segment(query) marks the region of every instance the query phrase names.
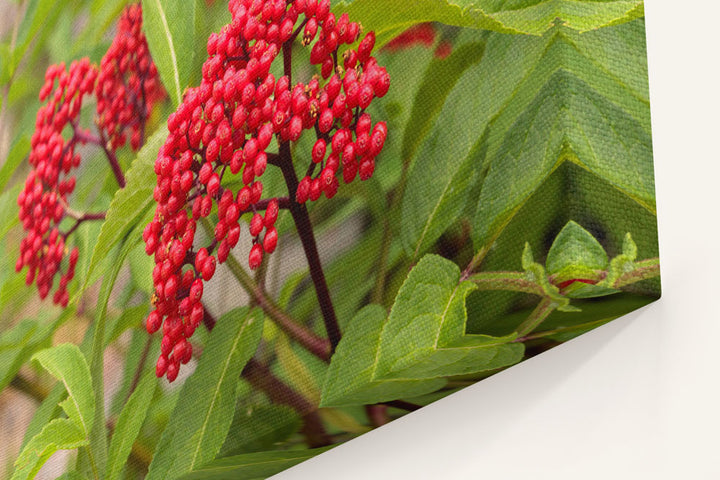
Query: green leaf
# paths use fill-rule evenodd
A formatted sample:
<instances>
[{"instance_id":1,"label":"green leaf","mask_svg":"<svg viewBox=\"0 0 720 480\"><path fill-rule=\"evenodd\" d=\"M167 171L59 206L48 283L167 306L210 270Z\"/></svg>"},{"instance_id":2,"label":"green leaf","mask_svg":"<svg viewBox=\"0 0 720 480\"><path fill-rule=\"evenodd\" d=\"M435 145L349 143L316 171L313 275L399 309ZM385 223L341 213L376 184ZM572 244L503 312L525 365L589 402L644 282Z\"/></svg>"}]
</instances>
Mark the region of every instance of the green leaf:
<instances>
[{"instance_id":1,"label":"green leaf","mask_svg":"<svg viewBox=\"0 0 720 480\"><path fill-rule=\"evenodd\" d=\"M546 261L546 268L548 273L555 276L554 280L556 284L571 279L585 279L598 280L601 272L608 267L608 257L602 245L586 230L574 221L570 221L563 228L555 239L548 253Z\"/></svg>"},{"instance_id":2,"label":"green leaf","mask_svg":"<svg viewBox=\"0 0 720 480\"><path fill-rule=\"evenodd\" d=\"M547 273L542 265L534 261L532 250L528 242L526 243L522 255L522 266L525 271L525 275L526 279L537 284L544 293L544 297L550 300L555 304L552 307L564 312L576 312L581 310L571 305L569 299L559 293L558 287L550 283Z\"/></svg>"},{"instance_id":3,"label":"green leaf","mask_svg":"<svg viewBox=\"0 0 720 480\"><path fill-rule=\"evenodd\" d=\"M88 480L87 476L79 472L75 471L70 471L64 473L55 479L56 480Z\"/></svg>"},{"instance_id":4,"label":"green leaf","mask_svg":"<svg viewBox=\"0 0 720 480\"><path fill-rule=\"evenodd\" d=\"M637 257L637 246L633 240L631 234L627 233L624 239L622 250L622 253L611 260L607 275L605 279L599 283L600 286L611 287L623 274L631 272L635 269L635 261Z\"/></svg>"},{"instance_id":5,"label":"green leaf","mask_svg":"<svg viewBox=\"0 0 720 480\"><path fill-rule=\"evenodd\" d=\"M480 157L487 172L484 179L474 221L473 239L477 250L488 250L518 211L560 165L567 161L574 163L613 186L654 214L655 204L644 35L644 22L637 21L580 35L559 27L540 38L491 35L484 60L513 55L524 60L520 63L510 60L499 77L509 80L508 89L500 93L502 103L489 111L494 116L485 128ZM633 62L642 57L641 66L624 73L618 64ZM615 53L615 46L622 57Z\"/></svg>"},{"instance_id":6,"label":"green leaf","mask_svg":"<svg viewBox=\"0 0 720 480\"><path fill-rule=\"evenodd\" d=\"M54 23L62 9L58 6L61 2L57 0L29 0L23 19L19 26L8 75L12 76L32 42L36 39L36 44L43 44L39 36L43 37L53 30L52 28L46 28Z\"/></svg>"},{"instance_id":7,"label":"green leaf","mask_svg":"<svg viewBox=\"0 0 720 480\"><path fill-rule=\"evenodd\" d=\"M524 353L524 346L511 342L516 336L496 337L481 335L464 335L467 316L465 301L467 294L478 288L473 282L460 280L461 270L452 262L436 255L426 255L412 270L398 293L381 337L378 360L374 374L376 378L421 379L481 372L511 365L520 361Z\"/></svg>"},{"instance_id":8,"label":"green leaf","mask_svg":"<svg viewBox=\"0 0 720 480\"><path fill-rule=\"evenodd\" d=\"M223 480L231 478L235 480L261 480L283 471L299 463L309 459L332 448L331 446L316 449L293 451L272 451L239 455L216 460L182 477L182 480Z\"/></svg>"},{"instance_id":9,"label":"green leaf","mask_svg":"<svg viewBox=\"0 0 720 480\"><path fill-rule=\"evenodd\" d=\"M236 411L228 434L218 455L220 457L244 453L263 451L272 448L273 444L284 440L299 430L302 425L302 421L296 410L284 405L263 405L259 406L249 406L245 408L241 407Z\"/></svg>"},{"instance_id":10,"label":"green leaf","mask_svg":"<svg viewBox=\"0 0 720 480\"><path fill-rule=\"evenodd\" d=\"M167 137L167 128L162 127L150 137L139 153L126 174L126 187L117 191L111 203L94 247L84 288L93 283L104 273L98 268L115 246L119 244L133 228L139 225L150 213L153 200L153 190L156 184L156 177L154 173L154 164L161 146Z\"/></svg>"},{"instance_id":11,"label":"green leaf","mask_svg":"<svg viewBox=\"0 0 720 480\"><path fill-rule=\"evenodd\" d=\"M139 433L148 411L157 385L157 378L150 372L141 380L123 408L115 427L110 446L105 480L113 480L119 478L130 453L133 444Z\"/></svg>"},{"instance_id":12,"label":"green leaf","mask_svg":"<svg viewBox=\"0 0 720 480\"><path fill-rule=\"evenodd\" d=\"M16 469L11 480L22 480L34 478L37 473L48 459L58 450L74 449L89 444L86 435L78 425L72 419L56 419L45 425L41 432L32 438L21 452L15 463Z\"/></svg>"},{"instance_id":13,"label":"green leaf","mask_svg":"<svg viewBox=\"0 0 720 480\"><path fill-rule=\"evenodd\" d=\"M45 425L57 417L62 411L59 404L67 395L65 387L61 384L57 382L45 399L41 403L35 412L23 436L21 448L24 448L35 436L41 432Z\"/></svg>"},{"instance_id":14,"label":"green leaf","mask_svg":"<svg viewBox=\"0 0 720 480\"><path fill-rule=\"evenodd\" d=\"M520 33L540 35L558 23L582 32L628 21L642 16L644 12L642 0L611 1L541 0L523 0L508 2L493 0L418 0L411 2L398 2L391 0L345 0L334 9L335 13L348 12L352 20L359 21L367 28L375 31L380 45L410 26L417 23L435 21L457 26L492 30L503 33Z\"/></svg>"},{"instance_id":15,"label":"green leaf","mask_svg":"<svg viewBox=\"0 0 720 480\"><path fill-rule=\"evenodd\" d=\"M321 407L356 405L370 404L422 395L439 389L447 383L444 379L416 380L374 379L374 372L379 353L380 338L387 315L384 309L378 305L368 305L357 313L346 329L328 368L320 402Z\"/></svg>"},{"instance_id":16,"label":"green leaf","mask_svg":"<svg viewBox=\"0 0 720 480\"><path fill-rule=\"evenodd\" d=\"M58 328L74 315L75 311L74 307L68 307L57 320L49 322L30 320L21 321L11 329L4 332L0 336L0 392L11 382L21 367L32 355L35 351L48 344L50 339Z\"/></svg>"},{"instance_id":17,"label":"green leaf","mask_svg":"<svg viewBox=\"0 0 720 480\"><path fill-rule=\"evenodd\" d=\"M142 325L142 322L148 313L150 306L145 304L141 304L134 307L126 308L123 311L110 328L106 329L104 342L106 346L114 341L125 331L130 328Z\"/></svg>"},{"instance_id":18,"label":"green leaf","mask_svg":"<svg viewBox=\"0 0 720 480\"><path fill-rule=\"evenodd\" d=\"M98 406L104 404L104 359L106 320L109 300L119 273L126 257L137 242L125 238L121 250L115 255L111 255L110 270L104 277L100 291L93 326L93 332L90 368L95 402ZM105 426L105 408L96 408L92 428L90 432L90 449L92 456L92 474L97 469L101 470L105 469L108 454L107 449L107 442Z\"/></svg>"},{"instance_id":19,"label":"green leaf","mask_svg":"<svg viewBox=\"0 0 720 480\"><path fill-rule=\"evenodd\" d=\"M322 393L321 407L375 403L421 395L437 390L445 383L442 377L488 371L511 365L521 360L524 353L523 344L513 342L515 334L502 337L464 334L467 317L464 298L477 287L472 281L460 281L461 273L455 263L435 255L425 255L412 270L400 289L387 321L385 312L381 307L373 305L363 308L352 321L332 358Z\"/></svg>"},{"instance_id":20,"label":"green leaf","mask_svg":"<svg viewBox=\"0 0 720 480\"><path fill-rule=\"evenodd\" d=\"M193 72L193 64L196 53L201 46L200 42L196 45L194 36L195 32L196 0L142 0L143 16L143 26L151 54L156 65L162 81L172 100L175 108L181 103L184 90L188 85Z\"/></svg>"},{"instance_id":21,"label":"green leaf","mask_svg":"<svg viewBox=\"0 0 720 480\"><path fill-rule=\"evenodd\" d=\"M96 406L93 391L89 367L79 348L73 344L63 344L37 352L31 359L38 361L40 365L64 385L69 397L60 404L63 409L85 438L89 435Z\"/></svg>"},{"instance_id":22,"label":"green leaf","mask_svg":"<svg viewBox=\"0 0 720 480\"><path fill-rule=\"evenodd\" d=\"M406 253L414 259L426 252L445 230L454 222L464 209L468 191L474 184L473 163L467 155L474 143L477 133L473 128L467 129L471 115L466 109L466 88L453 89L462 73L481 60L484 50L484 42L472 42L459 47L445 60L435 59L429 66L414 101L410 121L405 129L402 150L402 158L411 162L417 152L417 159L410 168L402 202L401 236ZM437 126L426 136L433 125ZM453 127L460 124L460 129Z\"/></svg>"},{"instance_id":23,"label":"green leaf","mask_svg":"<svg viewBox=\"0 0 720 480\"><path fill-rule=\"evenodd\" d=\"M480 34L472 31L463 30L454 42L455 47L448 58L434 58L429 64L423 75L422 80L414 99L409 117L412 121L406 127L403 135L402 154L404 159L409 159L413 157L420 142L427 134L441 110L448 95L464 72L482 59L485 48L485 41L481 39ZM405 83L401 83L401 89L405 89Z\"/></svg>"},{"instance_id":24,"label":"green leaf","mask_svg":"<svg viewBox=\"0 0 720 480\"><path fill-rule=\"evenodd\" d=\"M0 168L0 191L5 189L12 176L18 169L20 165L25 159L30 151L31 146L30 141L30 136L27 134L20 134L14 141L11 146L7 157Z\"/></svg>"},{"instance_id":25,"label":"green leaf","mask_svg":"<svg viewBox=\"0 0 720 480\"><path fill-rule=\"evenodd\" d=\"M172 414L170 422L161 438L147 476L148 480L175 478L212 460L220 450L231 425L236 399L236 392L242 369L255 352L261 338L263 326L263 316L260 310L249 311L245 308L232 310L219 319L210 336L209 341L194 373L183 386L177 405Z\"/></svg>"}]
</instances>

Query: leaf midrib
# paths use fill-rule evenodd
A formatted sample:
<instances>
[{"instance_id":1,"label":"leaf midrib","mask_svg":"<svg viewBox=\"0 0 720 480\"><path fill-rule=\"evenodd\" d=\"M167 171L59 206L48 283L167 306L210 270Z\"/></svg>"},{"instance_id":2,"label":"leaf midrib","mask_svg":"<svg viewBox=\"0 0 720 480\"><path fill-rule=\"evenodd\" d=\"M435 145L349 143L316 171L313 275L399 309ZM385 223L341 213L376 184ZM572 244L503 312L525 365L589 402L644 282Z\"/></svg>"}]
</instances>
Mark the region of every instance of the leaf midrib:
<instances>
[{"instance_id":1,"label":"leaf midrib","mask_svg":"<svg viewBox=\"0 0 720 480\"><path fill-rule=\"evenodd\" d=\"M172 35L170 31L165 12L159 0L154 0L160 17L168 44L171 57L171 61L174 75L175 85L178 102L182 99L181 89L177 61L177 57L175 51L174 43Z\"/></svg>"},{"instance_id":2,"label":"leaf midrib","mask_svg":"<svg viewBox=\"0 0 720 480\"><path fill-rule=\"evenodd\" d=\"M253 320L252 316L248 315L248 316L237 334L229 355L227 355L220 377L216 383L216 387L209 407L205 416L200 432L200 436L190 464L190 470L192 470L200 450L203 438L208 425L210 416L216 401L219 395L220 388L225 378L231 362L232 358L236 351L237 346L245 330Z\"/></svg>"}]
</instances>

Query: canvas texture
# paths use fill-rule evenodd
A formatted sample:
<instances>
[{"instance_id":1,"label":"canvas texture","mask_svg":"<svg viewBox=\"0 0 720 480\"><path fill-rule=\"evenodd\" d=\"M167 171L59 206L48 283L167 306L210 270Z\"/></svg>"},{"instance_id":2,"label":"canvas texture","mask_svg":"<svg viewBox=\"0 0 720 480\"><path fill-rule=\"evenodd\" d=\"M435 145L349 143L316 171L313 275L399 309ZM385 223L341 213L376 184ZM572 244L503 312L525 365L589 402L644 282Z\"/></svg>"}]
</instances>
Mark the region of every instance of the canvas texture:
<instances>
[{"instance_id":1,"label":"canvas texture","mask_svg":"<svg viewBox=\"0 0 720 480\"><path fill-rule=\"evenodd\" d=\"M0 477L88 479L260 479L269 477L652 302L661 296L643 1L554 0L260 0L26 1L1 0L0 51L0 438Z\"/></svg>"}]
</instances>

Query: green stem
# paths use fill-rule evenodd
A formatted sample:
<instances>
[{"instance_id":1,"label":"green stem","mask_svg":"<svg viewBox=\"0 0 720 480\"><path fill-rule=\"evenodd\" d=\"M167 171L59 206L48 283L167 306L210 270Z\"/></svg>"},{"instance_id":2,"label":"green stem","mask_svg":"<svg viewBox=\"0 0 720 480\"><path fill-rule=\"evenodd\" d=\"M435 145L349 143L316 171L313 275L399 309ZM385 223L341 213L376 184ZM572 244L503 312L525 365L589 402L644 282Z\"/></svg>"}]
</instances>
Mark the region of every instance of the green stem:
<instances>
[{"instance_id":1,"label":"green stem","mask_svg":"<svg viewBox=\"0 0 720 480\"><path fill-rule=\"evenodd\" d=\"M540 339L554 335L559 334L596 327L605 324L612 320L612 318L603 319L578 325L567 327L560 327L555 329L543 331L526 335L518 338L514 340L515 343L524 342L532 340Z\"/></svg>"},{"instance_id":2,"label":"green stem","mask_svg":"<svg viewBox=\"0 0 720 480\"><path fill-rule=\"evenodd\" d=\"M251 298L281 330L311 353L325 362L329 361L331 354L331 346L329 341L318 336L304 327L272 301L266 293L243 268L233 255L229 255L225 263L232 274ZM212 236L212 228L206 218L200 223L208 234Z\"/></svg>"},{"instance_id":3,"label":"green stem","mask_svg":"<svg viewBox=\"0 0 720 480\"><path fill-rule=\"evenodd\" d=\"M311 353L326 362L330 360L331 348L329 341L316 335L302 326L273 302L242 267L231 254L225 262L233 275L256 303L281 330Z\"/></svg>"},{"instance_id":4,"label":"green stem","mask_svg":"<svg viewBox=\"0 0 720 480\"><path fill-rule=\"evenodd\" d=\"M620 276L613 285L614 288L618 288L659 276L660 272L659 262L659 258L654 258L645 260L635 263L635 269Z\"/></svg>"},{"instance_id":5,"label":"green stem","mask_svg":"<svg viewBox=\"0 0 720 480\"><path fill-rule=\"evenodd\" d=\"M533 294L545 297L545 293L540 285L532 281L528 280L525 272L481 272L469 276L465 279L476 284L480 290L493 290L512 291Z\"/></svg>"},{"instance_id":6,"label":"green stem","mask_svg":"<svg viewBox=\"0 0 720 480\"><path fill-rule=\"evenodd\" d=\"M556 308L556 304L551 298L544 298L526 320L518 327L517 332L519 337L522 337L528 334L537 328L552 312Z\"/></svg>"}]
</instances>

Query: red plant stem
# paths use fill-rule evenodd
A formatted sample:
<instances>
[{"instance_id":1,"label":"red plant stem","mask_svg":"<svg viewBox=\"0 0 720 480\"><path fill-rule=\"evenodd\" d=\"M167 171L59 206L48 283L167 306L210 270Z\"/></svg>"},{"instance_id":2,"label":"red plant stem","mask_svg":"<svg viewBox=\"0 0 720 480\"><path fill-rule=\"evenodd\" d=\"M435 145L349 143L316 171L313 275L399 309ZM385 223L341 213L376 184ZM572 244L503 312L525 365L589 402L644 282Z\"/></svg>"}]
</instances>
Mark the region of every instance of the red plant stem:
<instances>
[{"instance_id":1,"label":"red plant stem","mask_svg":"<svg viewBox=\"0 0 720 480\"><path fill-rule=\"evenodd\" d=\"M255 388L265 393L273 403L286 405L294 409L303 417L304 423L301 432L305 435L308 444L311 448L324 446L332 444L332 439L326 432L316 406L273 374L268 366L252 358L248 361L241 375L246 380ZM208 331L212 331L217 322L209 311L205 308L203 321Z\"/></svg>"},{"instance_id":2,"label":"red plant stem","mask_svg":"<svg viewBox=\"0 0 720 480\"><path fill-rule=\"evenodd\" d=\"M388 423L389 423L390 419L387 414L387 406L382 404L378 404L374 405L366 405L365 407L366 413L371 424L376 428Z\"/></svg>"},{"instance_id":3,"label":"red plant stem","mask_svg":"<svg viewBox=\"0 0 720 480\"><path fill-rule=\"evenodd\" d=\"M399 400L384 402L384 405L391 407L400 409L412 412L420 409L422 406L408 402Z\"/></svg>"},{"instance_id":4,"label":"red plant stem","mask_svg":"<svg viewBox=\"0 0 720 480\"><path fill-rule=\"evenodd\" d=\"M298 203L295 199L299 181L293 165L291 149L289 141L280 141L279 156L277 163L283 174L289 193L289 208L302 243L305 255L308 261L311 278L315 287L327 334L331 344L331 355L335 350L341 338L340 330L320 259L315 238L306 205ZM283 46L284 72L290 80L291 68L291 44L286 42Z\"/></svg>"},{"instance_id":5,"label":"red plant stem","mask_svg":"<svg viewBox=\"0 0 720 480\"><path fill-rule=\"evenodd\" d=\"M120 188L124 188L126 184L125 178L116 155L114 151L108 148L106 140L102 136L98 137L82 131L78 128L75 128L74 136L79 141L96 145L101 147L105 153L111 168Z\"/></svg>"},{"instance_id":6,"label":"red plant stem","mask_svg":"<svg viewBox=\"0 0 720 480\"><path fill-rule=\"evenodd\" d=\"M296 410L303 418L304 424L301 430L311 448L321 447L332 444L332 438L326 431L316 407L304 397L273 374L267 366L252 358L243 369L242 377L255 388L265 393L273 403L286 405Z\"/></svg>"},{"instance_id":7,"label":"red plant stem","mask_svg":"<svg viewBox=\"0 0 720 480\"><path fill-rule=\"evenodd\" d=\"M74 217L76 220L75 224L66 232L62 235L66 238L74 232L83 222L88 221L104 220L106 216L106 212L101 212L97 213L91 213L85 214L79 217Z\"/></svg>"},{"instance_id":8,"label":"red plant stem","mask_svg":"<svg viewBox=\"0 0 720 480\"><path fill-rule=\"evenodd\" d=\"M148 336L135 371L129 388L125 398L125 404L127 402L139 383L143 370L147 361L148 356L152 345L153 336Z\"/></svg>"},{"instance_id":9,"label":"red plant stem","mask_svg":"<svg viewBox=\"0 0 720 480\"><path fill-rule=\"evenodd\" d=\"M331 354L331 346L328 340L320 337L311 331L305 328L296 321L269 299L261 286L254 282L245 272L237 261L233 256L229 256L227 260L227 264L233 274L253 300L280 329L292 339L297 342L304 348L317 357L325 362L329 362Z\"/></svg>"},{"instance_id":10,"label":"red plant stem","mask_svg":"<svg viewBox=\"0 0 720 480\"><path fill-rule=\"evenodd\" d=\"M332 347L331 351L334 352L341 338L341 334L320 259L314 234L306 206L295 201L296 190L299 182L293 166L289 142L280 142L280 167L287 185L290 198L289 209L297 229L309 265L310 275L314 285L323 317L326 331Z\"/></svg>"}]
</instances>

